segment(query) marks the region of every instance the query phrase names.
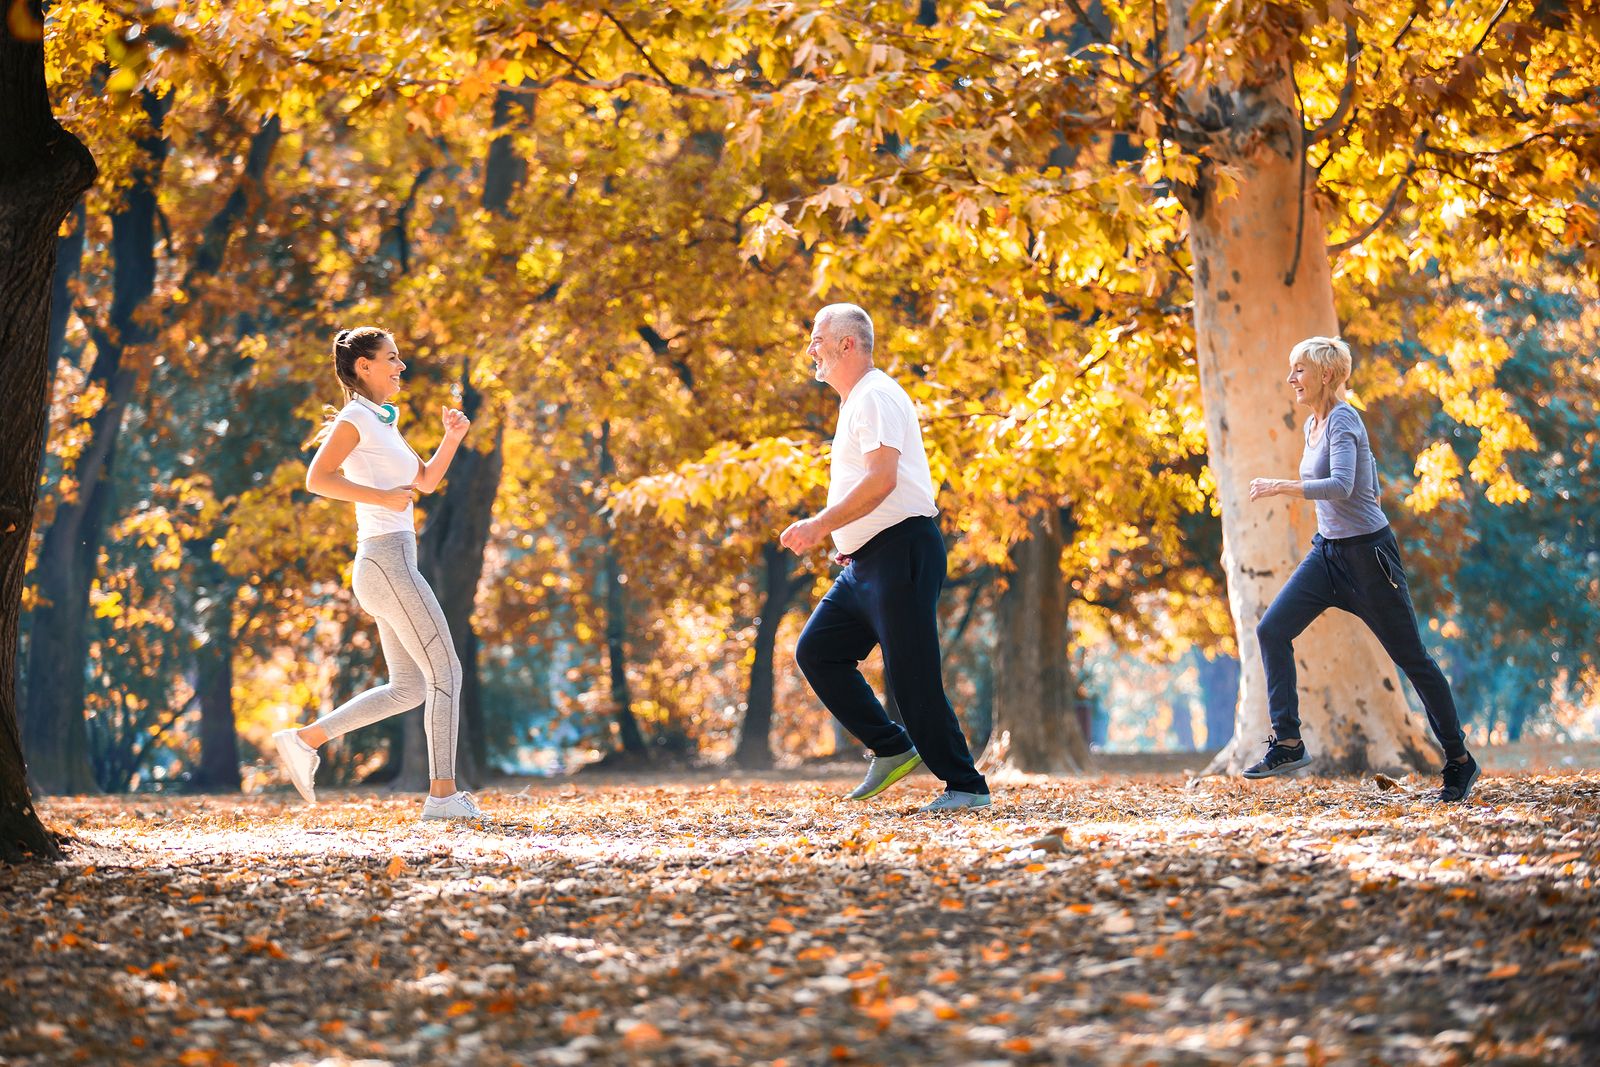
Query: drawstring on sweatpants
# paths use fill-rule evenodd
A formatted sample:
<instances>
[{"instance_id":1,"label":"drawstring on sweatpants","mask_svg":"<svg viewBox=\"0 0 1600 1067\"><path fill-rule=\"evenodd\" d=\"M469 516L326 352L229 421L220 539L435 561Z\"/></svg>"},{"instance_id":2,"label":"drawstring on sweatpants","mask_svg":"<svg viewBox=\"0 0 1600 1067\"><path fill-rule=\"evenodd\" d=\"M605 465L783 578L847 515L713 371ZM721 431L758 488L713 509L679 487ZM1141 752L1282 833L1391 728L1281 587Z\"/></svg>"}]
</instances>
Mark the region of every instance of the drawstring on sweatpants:
<instances>
[{"instance_id":1,"label":"drawstring on sweatpants","mask_svg":"<svg viewBox=\"0 0 1600 1067\"><path fill-rule=\"evenodd\" d=\"M1360 588L1342 557L1328 540L1319 536L1317 545L1330 585L1337 591L1339 587L1339 578L1343 578L1345 584L1353 594L1359 594Z\"/></svg>"}]
</instances>

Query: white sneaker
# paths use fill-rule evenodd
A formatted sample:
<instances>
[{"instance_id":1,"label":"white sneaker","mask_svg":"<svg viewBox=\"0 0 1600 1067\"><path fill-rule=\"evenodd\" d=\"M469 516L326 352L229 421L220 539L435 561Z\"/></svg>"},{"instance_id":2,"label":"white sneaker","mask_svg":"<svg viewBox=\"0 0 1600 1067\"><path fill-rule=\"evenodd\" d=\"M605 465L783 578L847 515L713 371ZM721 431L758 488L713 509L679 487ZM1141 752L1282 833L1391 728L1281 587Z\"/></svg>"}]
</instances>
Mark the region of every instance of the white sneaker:
<instances>
[{"instance_id":1,"label":"white sneaker","mask_svg":"<svg viewBox=\"0 0 1600 1067\"><path fill-rule=\"evenodd\" d=\"M984 809L991 806L991 796L987 794L976 794L962 791L948 790L933 801L919 809L919 813L930 813Z\"/></svg>"},{"instance_id":2,"label":"white sneaker","mask_svg":"<svg viewBox=\"0 0 1600 1067\"><path fill-rule=\"evenodd\" d=\"M479 819L484 816L471 794L467 791L459 790L450 796L441 798L429 796L425 801L421 817L424 820L449 819Z\"/></svg>"},{"instance_id":3,"label":"white sneaker","mask_svg":"<svg viewBox=\"0 0 1600 1067\"><path fill-rule=\"evenodd\" d=\"M293 785L307 803L315 804L314 775L320 764L320 758L316 750L299 738L297 730L292 728L278 731L272 735L281 761Z\"/></svg>"}]
</instances>

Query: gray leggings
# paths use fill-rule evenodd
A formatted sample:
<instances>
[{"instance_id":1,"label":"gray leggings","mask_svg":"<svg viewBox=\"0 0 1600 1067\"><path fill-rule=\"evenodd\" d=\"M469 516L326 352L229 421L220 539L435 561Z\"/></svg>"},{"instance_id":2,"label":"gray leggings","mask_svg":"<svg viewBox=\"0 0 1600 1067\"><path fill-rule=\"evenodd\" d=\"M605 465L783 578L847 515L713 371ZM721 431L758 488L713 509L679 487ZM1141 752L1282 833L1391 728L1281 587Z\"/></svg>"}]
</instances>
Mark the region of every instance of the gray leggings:
<instances>
[{"instance_id":1,"label":"gray leggings","mask_svg":"<svg viewBox=\"0 0 1600 1067\"><path fill-rule=\"evenodd\" d=\"M360 694L316 722L332 739L423 704L431 779L453 779L462 671L438 600L416 567L417 551L414 533L398 532L365 539L358 543L351 585L360 607L375 618L391 681Z\"/></svg>"}]
</instances>

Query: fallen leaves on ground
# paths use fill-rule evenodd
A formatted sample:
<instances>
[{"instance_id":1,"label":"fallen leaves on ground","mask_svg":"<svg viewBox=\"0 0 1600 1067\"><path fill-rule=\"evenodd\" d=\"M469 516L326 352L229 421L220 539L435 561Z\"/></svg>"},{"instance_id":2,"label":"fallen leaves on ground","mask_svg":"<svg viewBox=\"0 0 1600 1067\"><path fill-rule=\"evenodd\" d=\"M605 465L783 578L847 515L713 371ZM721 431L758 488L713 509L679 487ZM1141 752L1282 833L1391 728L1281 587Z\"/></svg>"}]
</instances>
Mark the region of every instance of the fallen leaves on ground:
<instances>
[{"instance_id":1,"label":"fallen leaves on ground","mask_svg":"<svg viewBox=\"0 0 1600 1067\"><path fill-rule=\"evenodd\" d=\"M1600 771L1551 776L1484 778L1468 804L1445 808L1368 783L1098 778L1043 780L1001 787L990 812L939 818L913 815L931 780L920 777L866 807L837 800L847 781L695 778L656 784L550 782L483 795L484 824L419 824L420 799L352 792L309 808L284 798L121 797L46 801L46 821L78 838L65 864L7 869L0 891L0 1058L9 1063L825 1063L1593 1063L1600 1054L1600 901Z\"/></svg>"}]
</instances>

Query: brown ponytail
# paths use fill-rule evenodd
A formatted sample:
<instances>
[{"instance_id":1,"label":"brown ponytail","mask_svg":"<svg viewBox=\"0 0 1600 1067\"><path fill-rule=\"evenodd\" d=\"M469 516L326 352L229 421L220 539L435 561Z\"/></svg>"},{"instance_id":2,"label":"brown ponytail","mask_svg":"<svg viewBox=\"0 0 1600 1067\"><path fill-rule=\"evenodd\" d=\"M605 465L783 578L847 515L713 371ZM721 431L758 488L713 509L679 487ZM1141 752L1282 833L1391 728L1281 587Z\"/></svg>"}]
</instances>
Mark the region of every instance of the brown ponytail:
<instances>
[{"instance_id":1,"label":"brown ponytail","mask_svg":"<svg viewBox=\"0 0 1600 1067\"><path fill-rule=\"evenodd\" d=\"M392 335L377 326L363 326L341 331L334 339L332 350L335 373L347 404L358 395L363 395L355 371L356 361L361 358L372 358L385 341L392 341ZM314 439L314 443L320 445L331 433L339 409L325 407L325 421Z\"/></svg>"}]
</instances>

